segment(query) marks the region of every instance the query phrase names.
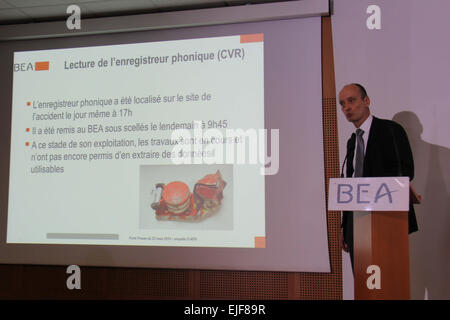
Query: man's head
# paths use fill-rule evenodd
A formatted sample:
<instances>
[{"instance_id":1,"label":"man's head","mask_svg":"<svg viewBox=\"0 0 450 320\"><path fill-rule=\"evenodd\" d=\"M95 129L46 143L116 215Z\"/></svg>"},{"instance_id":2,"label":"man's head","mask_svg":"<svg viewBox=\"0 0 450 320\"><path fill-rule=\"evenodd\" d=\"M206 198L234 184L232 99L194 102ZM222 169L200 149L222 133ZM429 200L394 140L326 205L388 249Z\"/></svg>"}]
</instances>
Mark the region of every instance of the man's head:
<instances>
[{"instance_id":1,"label":"man's head","mask_svg":"<svg viewBox=\"0 0 450 320\"><path fill-rule=\"evenodd\" d=\"M369 117L370 113L369 104L370 106L370 100L364 87L359 84L353 83L347 85L343 87L339 94L339 102L342 110L348 121L352 122L355 126L355 127L359 128L364 121Z\"/></svg>"}]
</instances>

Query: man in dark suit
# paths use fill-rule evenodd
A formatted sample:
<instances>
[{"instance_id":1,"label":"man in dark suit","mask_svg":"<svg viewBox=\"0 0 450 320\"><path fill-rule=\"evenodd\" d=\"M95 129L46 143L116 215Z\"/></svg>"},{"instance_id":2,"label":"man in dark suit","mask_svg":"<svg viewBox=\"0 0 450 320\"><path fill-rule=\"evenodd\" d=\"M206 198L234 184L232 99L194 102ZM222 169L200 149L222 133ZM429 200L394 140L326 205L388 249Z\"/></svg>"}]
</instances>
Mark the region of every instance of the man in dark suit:
<instances>
[{"instance_id":1,"label":"man in dark suit","mask_svg":"<svg viewBox=\"0 0 450 320\"><path fill-rule=\"evenodd\" d=\"M412 180L414 176L414 162L408 138L403 128L394 121L376 118L370 114L370 99L364 87L359 84L354 83L345 86L339 93L339 101L342 110L348 121L353 123L356 129L347 143L346 172L346 177L380 177L407 176ZM344 251L349 252L353 267L353 212L343 212L341 243ZM408 220L410 233L417 231L418 227L413 206L410 204Z\"/></svg>"}]
</instances>

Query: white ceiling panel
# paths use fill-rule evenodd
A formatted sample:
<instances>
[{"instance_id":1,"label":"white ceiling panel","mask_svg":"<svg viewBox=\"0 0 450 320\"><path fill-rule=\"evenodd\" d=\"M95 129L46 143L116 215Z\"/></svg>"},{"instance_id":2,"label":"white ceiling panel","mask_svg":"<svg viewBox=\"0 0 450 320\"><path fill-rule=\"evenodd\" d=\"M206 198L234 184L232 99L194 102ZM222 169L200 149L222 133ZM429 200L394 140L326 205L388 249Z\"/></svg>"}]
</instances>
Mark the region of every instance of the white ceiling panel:
<instances>
[{"instance_id":1,"label":"white ceiling panel","mask_svg":"<svg viewBox=\"0 0 450 320\"><path fill-rule=\"evenodd\" d=\"M69 4L74 3L80 2L82 1L60 0L3 0L3 1L8 3L12 6L17 8L32 7L43 7L55 5Z\"/></svg>"},{"instance_id":2,"label":"white ceiling panel","mask_svg":"<svg viewBox=\"0 0 450 320\"><path fill-rule=\"evenodd\" d=\"M12 6L4 1L2 0L0 0L0 9L3 9L12 8Z\"/></svg>"},{"instance_id":3,"label":"white ceiling panel","mask_svg":"<svg viewBox=\"0 0 450 320\"><path fill-rule=\"evenodd\" d=\"M211 0L207 1L203 0L151 0L156 6L161 7L185 6L204 4L219 4L217 3L223 4L227 2L223 0Z\"/></svg>"},{"instance_id":4,"label":"white ceiling panel","mask_svg":"<svg viewBox=\"0 0 450 320\"><path fill-rule=\"evenodd\" d=\"M55 6L50 6L28 7L19 9L28 16L33 18L43 20L41 19L58 18L65 19L70 15L66 13L68 5L53 5ZM90 10L86 6L86 4L79 4L82 14L90 13Z\"/></svg>"},{"instance_id":5,"label":"white ceiling panel","mask_svg":"<svg viewBox=\"0 0 450 320\"><path fill-rule=\"evenodd\" d=\"M142 11L155 9L157 7L149 0L129 0L125 1L121 0L109 0L111 1L91 2L84 4L91 12L101 14L112 13L133 12L137 11L142 10Z\"/></svg>"},{"instance_id":6,"label":"white ceiling panel","mask_svg":"<svg viewBox=\"0 0 450 320\"><path fill-rule=\"evenodd\" d=\"M18 9L3 9L1 10L0 11L0 21L16 21L14 20L22 21L25 19L27 20L31 18Z\"/></svg>"},{"instance_id":7,"label":"white ceiling panel","mask_svg":"<svg viewBox=\"0 0 450 320\"><path fill-rule=\"evenodd\" d=\"M168 11L225 6L242 5L250 3L261 3L287 1L290 0L0 0L0 24L28 23L44 21L61 20L66 18L65 8L71 4L76 4L80 6L82 13L88 17L123 15L127 14L146 13L157 11Z\"/></svg>"}]
</instances>

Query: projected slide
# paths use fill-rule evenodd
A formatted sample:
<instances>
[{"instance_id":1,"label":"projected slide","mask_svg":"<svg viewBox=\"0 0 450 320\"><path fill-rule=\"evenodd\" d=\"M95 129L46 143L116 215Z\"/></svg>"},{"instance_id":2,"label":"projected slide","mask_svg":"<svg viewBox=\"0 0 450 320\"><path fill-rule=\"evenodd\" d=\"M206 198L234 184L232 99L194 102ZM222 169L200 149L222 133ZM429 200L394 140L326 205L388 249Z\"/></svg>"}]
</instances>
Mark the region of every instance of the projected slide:
<instances>
[{"instance_id":1,"label":"projected slide","mask_svg":"<svg viewBox=\"0 0 450 320\"><path fill-rule=\"evenodd\" d=\"M14 52L14 63L10 172L7 229L7 243L80 244L195 247L223 247L264 248L266 243L265 222L265 186L260 164L250 160L251 154L238 155L238 150L244 150L248 142L245 137L233 133L264 129L264 106L263 33L235 36L48 50ZM231 157L223 151L228 148L237 152Z\"/></svg>"}]
</instances>

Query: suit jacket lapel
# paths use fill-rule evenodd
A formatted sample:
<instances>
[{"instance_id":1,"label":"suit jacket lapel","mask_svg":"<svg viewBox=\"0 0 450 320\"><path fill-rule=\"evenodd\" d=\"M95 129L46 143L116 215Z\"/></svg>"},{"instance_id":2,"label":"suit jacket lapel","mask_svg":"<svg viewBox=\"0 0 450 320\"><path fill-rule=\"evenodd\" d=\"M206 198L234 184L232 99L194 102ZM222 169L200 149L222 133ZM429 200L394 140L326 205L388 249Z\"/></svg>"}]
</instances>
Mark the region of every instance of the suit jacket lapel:
<instances>
[{"instance_id":1,"label":"suit jacket lapel","mask_svg":"<svg viewBox=\"0 0 450 320\"><path fill-rule=\"evenodd\" d=\"M371 176L368 172L368 167L369 169L371 165L370 163L373 159L373 155L372 155L375 151L376 142L376 138L378 134L379 123L379 119L374 116L373 117L373 118L371 126L369 133L369 137L365 153L364 162L363 176Z\"/></svg>"},{"instance_id":2,"label":"suit jacket lapel","mask_svg":"<svg viewBox=\"0 0 450 320\"><path fill-rule=\"evenodd\" d=\"M346 158L347 156L346 171L346 177L352 177L354 172L353 163L354 154L354 150L356 138L355 134L352 134L351 138L347 141L347 153Z\"/></svg>"}]
</instances>

